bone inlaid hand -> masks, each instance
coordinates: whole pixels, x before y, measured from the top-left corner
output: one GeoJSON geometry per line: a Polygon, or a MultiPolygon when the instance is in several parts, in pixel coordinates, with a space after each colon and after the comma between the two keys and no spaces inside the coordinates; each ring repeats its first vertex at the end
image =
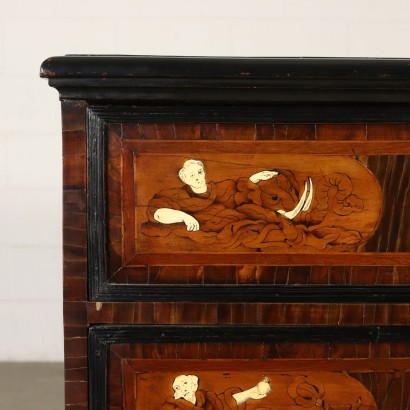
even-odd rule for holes
{"type": "Polygon", "coordinates": [[[236,401],[238,405],[243,403],[250,399],[259,400],[265,398],[271,390],[270,379],[266,377],[255,386],[250,389],[244,391],[239,393],[234,394],[233,397],[236,401]]]}
{"type": "Polygon", "coordinates": [[[199,223],[196,218],[182,211],[168,208],[159,208],[154,214],[154,219],[158,222],[165,224],[171,224],[183,222],[185,223],[187,231],[199,231],[200,227],[199,223]]]}
{"type": "Polygon", "coordinates": [[[251,182],[255,183],[255,184],[259,182],[259,181],[266,180],[270,179],[279,174],[278,173],[278,172],[271,170],[273,171],[262,171],[255,174],[254,174],[249,178],[251,182]]]}

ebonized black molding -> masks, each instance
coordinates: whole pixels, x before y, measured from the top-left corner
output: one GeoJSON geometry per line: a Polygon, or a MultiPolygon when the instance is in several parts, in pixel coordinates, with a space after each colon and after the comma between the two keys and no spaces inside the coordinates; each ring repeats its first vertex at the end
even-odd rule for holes
{"type": "Polygon", "coordinates": [[[175,103],[195,102],[216,103],[272,103],[301,102],[310,103],[314,101],[324,106],[329,103],[377,103],[410,102],[410,68],[408,59],[278,58],[187,57],[155,56],[78,56],[52,57],[43,62],[40,71],[41,77],[49,79],[50,86],[57,88],[61,98],[96,100],[107,100],[165,101],[175,103]]]}
{"type": "Polygon", "coordinates": [[[87,131],[87,214],[88,228],[87,232],[88,238],[88,279],[89,295],[92,301],[96,295],[106,288],[107,277],[106,272],[106,229],[105,225],[106,219],[105,182],[104,173],[105,155],[105,122],[91,110],[87,110],[88,115],[86,125],[87,131]]]}
{"type": "Polygon", "coordinates": [[[410,342],[410,326],[349,326],[345,327],[335,326],[191,326],[173,326],[129,325],[120,326],[116,325],[108,326],[93,326],[89,329],[88,346],[89,368],[89,396],[90,410],[103,410],[107,408],[108,394],[108,375],[109,349],[112,344],[161,342],[174,343],[205,342],[249,342],[262,343],[291,342],[345,342],[349,343],[372,342],[410,342]]]}
{"type": "Polygon", "coordinates": [[[410,297],[410,286],[406,285],[399,286],[383,285],[368,286],[346,285],[141,285],[113,284],[107,281],[98,289],[93,289],[89,300],[110,302],[156,301],[160,302],[173,301],[206,302],[243,302],[254,303],[258,302],[267,303],[356,303],[409,303],[410,297]]]}
{"type": "Polygon", "coordinates": [[[221,122],[227,122],[246,123],[250,122],[271,123],[300,123],[304,124],[315,123],[410,123],[410,103],[382,103],[376,104],[375,102],[342,104],[336,103],[319,104],[315,103],[266,103],[253,105],[252,99],[246,98],[246,104],[240,104],[238,100],[229,105],[216,104],[212,105],[196,104],[192,103],[188,105],[177,105],[155,104],[151,105],[146,101],[142,105],[104,104],[91,104],[89,109],[106,122],[165,122],[202,122],[206,123],[221,122]]]}
{"type": "MultiPolygon", "coordinates": [[[[283,118],[282,114],[275,116],[270,109],[260,111],[254,107],[221,109],[205,107],[149,107],[114,105],[92,105],[87,108],[87,203],[88,235],[88,283],[89,299],[93,301],[206,301],[235,302],[289,302],[358,303],[410,303],[410,286],[406,285],[395,286],[383,285],[368,286],[364,285],[236,285],[134,285],[112,283],[108,277],[106,267],[106,218],[104,168],[106,145],[106,129],[108,123],[126,123],[162,121],[166,122],[201,121],[258,121],[272,122],[276,119],[283,118]]],[[[296,115],[292,120],[298,120],[296,115]]]]}
{"type": "Polygon", "coordinates": [[[46,78],[151,78],[155,79],[164,78],[210,78],[225,79],[229,78],[280,79],[303,79],[378,80],[405,80],[410,74],[409,60],[396,58],[336,58],[292,57],[287,58],[265,57],[226,57],[146,56],[124,55],[67,55],[47,58],[40,67],[40,76],[46,78]]]}

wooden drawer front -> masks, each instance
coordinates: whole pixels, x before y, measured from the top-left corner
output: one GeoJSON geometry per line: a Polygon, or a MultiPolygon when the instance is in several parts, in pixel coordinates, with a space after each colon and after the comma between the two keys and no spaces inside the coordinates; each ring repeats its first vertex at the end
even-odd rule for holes
{"type": "MultiPolygon", "coordinates": [[[[88,109],[88,184],[89,248],[93,255],[89,263],[90,294],[94,300],[119,300],[152,299],[148,285],[156,285],[154,293],[168,299],[208,299],[226,300],[236,294],[229,289],[225,292],[222,286],[279,285],[385,285],[409,285],[410,241],[408,234],[410,197],[406,182],[410,175],[410,161],[408,155],[399,155],[409,149],[410,128],[402,125],[341,124],[189,123],[137,122],[141,114],[128,112],[124,123],[117,111],[115,119],[109,117],[110,109],[88,109]],[[191,167],[203,173],[204,193],[195,193],[184,173],[191,167]],[[155,219],[158,211],[172,212],[170,219],[162,221],[155,219]],[[281,270],[287,272],[298,271],[296,282],[292,274],[281,277],[281,270]],[[193,288],[210,285],[209,293],[193,288]]],[[[270,289],[263,295],[283,295],[284,300],[292,300],[291,289],[270,289]]],[[[349,290],[321,293],[324,301],[334,300],[335,294],[345,298],[349,290]]],[[[374,293],[353,288],[359,300],[374,293]]],[[[253,289],[243,296],[258,299],[253,289]]],[[[393,289],[382,289],[384,297],[393,289]]],[[[305,293],[307,301],[312,288],[305,293]]]]}
{"type": "Polygon", "coordinates": [[[409,358],[396,355],[404,347],[408,349],[408,343],[402,341],[408,337],[401,334],[402,342],[389,342],[389,338],[394,338],[390,330],[383,336],[383,327],[377,332],[369,328],[353,329],[302,327],[285,328],[185,327],[160,328],[144,327],[97,326],[91,329],[90,344],[94,356],[91,360],[91,390],[93,399],[91,409],[122,409],[126,410],[158,408],[162,409],[186,407],[191,405],[187,401],[194,396],[198,406],[214,403],[235,408],[237,400],[245,400],[246,408],[289,409],[315,408],[371,410],[391,409],[402,410],[409,408],[406,396],[410,387],[409,358]],[[384,355],[390,349],[390,355],[384,355]]]}

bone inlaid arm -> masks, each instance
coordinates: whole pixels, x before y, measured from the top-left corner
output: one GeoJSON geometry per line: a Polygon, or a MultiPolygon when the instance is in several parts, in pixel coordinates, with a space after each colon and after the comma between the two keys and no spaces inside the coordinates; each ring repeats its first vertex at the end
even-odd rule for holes
{"type": "Polygon", "coordinates": [[[249,179],[252,182],[256,184],[257,183],[262,180],[267,180],[272,178],[277,175],[278,175],[278,172],[274,171],[262,171],[252,175],[249,179]]]}
{"type": "Polygon", "coordinates": [[[171,224],[184,222],[186,225],[188,231],[199,231],[199,222],[195,218],[188,214],[182,211],[168,208],[160,208],[155,211],[154,215],[154,219],[158,222],[165,224],[171,224]]]}
{"type": "Polygon", "coordinates": [[[270,392],[271,388],[270,383],[268,378],[266,378],[255,386],[247,390],[237,393],[232,396],[239,405],[245,402],[250,399],[258,400],[266,397],[269,392],[270,392]]]}

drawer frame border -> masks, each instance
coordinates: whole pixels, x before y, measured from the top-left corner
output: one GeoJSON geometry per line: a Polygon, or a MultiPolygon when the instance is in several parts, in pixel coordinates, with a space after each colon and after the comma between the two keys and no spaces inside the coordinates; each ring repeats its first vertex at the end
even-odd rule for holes
{"type": "MultiPolygon", "coordinates": [[[[158,106],[137,105],[127,106],[114,104],[102,105],[94,104],[86,107],[87,153],[87,191],[88,251],[88,292],[90,301],[175,301],[280,302],[371,303],[408,303],[410,299],[410,285],[190,285],[116,284],[109,281],[106,270],[106,222],[104,169],[105,165],[107,125],[115,123],[158,122],[179,122],[220,121],[245,123],[250,121],[273,122],[277,121],[294,123],[308,120],[304,114],[307,106],[277,106],[277,111],[271,106],[261,106],[256,111],[255,106],[241,106],[233,110],[231,106],[158,106]]],[[[349,254],[348,266],[410,266],[410,252],[390,253],[349,254]]],[[[410,153],[410,141],[391,141],[381,145],[383,154],[410,153]]],[[[325,110],[316,112],[309,117],[310,121],[334,122],[335,118],[325,110]]],[[[374,123],[384,123],[389,120],[379,112],[374,110],[363,121],[374,123]]],[[[346,150],[352,150],[357,145],[359,150],[367,150],[366,143],[349,141],[346,150]]],[[[333,255],[322,255],[321,259],[327,265],[342,266],[332,262],[333,255]]],[[[289,255],[290,263],[282,264],[288,266],[309,265],[305,263],[292,263],[292,258],[297,261],[298,255],[289,255]]],[[[401,109],[396,114],[392,121],[402,122],[405,113],[401,109]]],[[[340,117],[338,122],[345,122],[351,115],[349,106],[349,115],[340,117]]],[[[311,110],[316,106],[309,106],[311,110]]]]}

